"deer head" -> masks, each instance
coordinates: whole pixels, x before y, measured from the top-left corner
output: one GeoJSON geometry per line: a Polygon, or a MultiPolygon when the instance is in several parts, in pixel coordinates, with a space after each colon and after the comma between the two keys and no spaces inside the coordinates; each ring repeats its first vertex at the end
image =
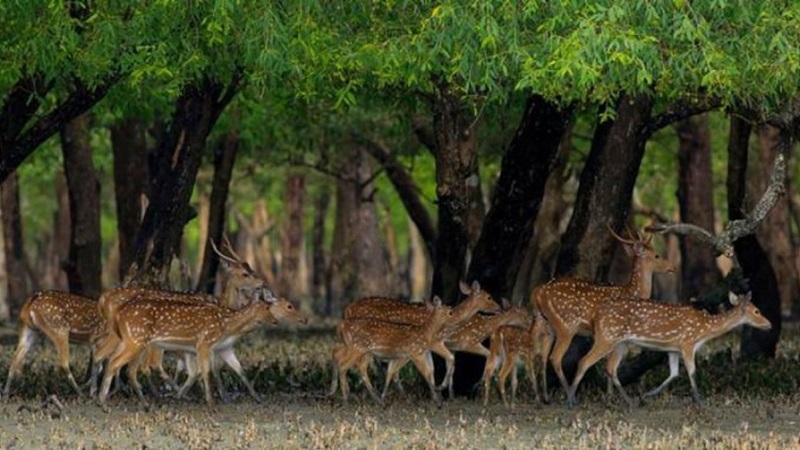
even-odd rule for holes
{"type": "Polygon", "coordinates": [[[620,236],[609,226],[607,226],[608,230],[615,239],[620,242],[628,255],[639,260],[646,272],[674,272],[674,267],[667,259],[663,258],[657,253],[652,245],[652,234],[648,234],[646,240],[638,230],[635,233],[626,227],[628,238],[624,238],[620,236]]]}
{"type": "Polygon", "coordinates": [[[762,315],[759,309],[751,302],[752,296],[752,292],[749,291],[744,294],[736,294],[732,292],[729,292],[729,302],[741,313],[744,324],[763,330],[769,330],[772,326],[770,321],[762,315]]]}
{"type": "MultiPolygon", "coordinates": [[[[213,250],[219,257],[223,268],[227,276],[227,280],[223,297],[223,304],[228,307],[239,308],[243,306],[242,298],[253,298],[255,292],[259,290],[269,291],[265,281],[253,271],[247,262],[243,261],[241,257],[235,252],[227,236],[223,236],[223,249],[227,254],[220,251],[213,240],[209,240],[213,250]]],[[[274,295],[270,292],[270,296],[274,299],[274,295]]]]}

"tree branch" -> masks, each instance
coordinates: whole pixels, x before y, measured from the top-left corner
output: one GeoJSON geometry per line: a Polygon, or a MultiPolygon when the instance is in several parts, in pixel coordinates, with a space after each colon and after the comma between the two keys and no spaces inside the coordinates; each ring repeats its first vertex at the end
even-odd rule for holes
{"type": "MultiPolygon", "coordinates": [[[[684,223],[657,223],[645,228],[648,232],[664,234],[669,233],[681,235],[695,235],[711,245],[717,255],[725,255],[734,259],[733,242],[747,235],[754,233],[759,225],[776,204],[779,198],[785,194],[786,166],[785,152],[781,152],[775,159],[768,186],[761,198],[744,219],[730,221],[725,227],[723,232],[716,236],[710,232],[698,226],[684,223]]],[[[784,139],[784,145],[788,145],[784,139]]]]}
{"type": "Polygon", "coordinates": [[[720,98],[708,98],[704,97],[699,100],[693,99],[686,99],[678,101],[670,106],[662,113],[650,118],[641,133],[645,139],[649,137],[660,129],[679,121],[684,120],[694,115],[701,114],[720,107],[722,104],[720,98]]]}
{"type": "Polygon", "coordinates": [[[438,149],[433,131],[422,117],[417,116],[412,118],[412,130],[422,145],[434,156],[438,153],[438,149]]]}

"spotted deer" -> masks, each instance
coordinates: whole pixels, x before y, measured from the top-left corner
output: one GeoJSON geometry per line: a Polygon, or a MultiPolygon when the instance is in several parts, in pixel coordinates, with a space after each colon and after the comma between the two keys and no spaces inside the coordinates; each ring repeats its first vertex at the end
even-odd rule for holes
{"type": "Polygon", "coordinates": [[[637,232],[637,237],[622,238],[609,228],[613,237],[621,242],[627,254],[633,256],[633,265],[630,277],[625,285],[602,285],[587,281],[571,278],[556,279],[537,287],[532,291],[531,298],[534,308],[540,311],[552,328],[555,339],[550,358],[553,368],[565,392],[569,385],[563,372],[562,361],[574,336],[578,334],[586,336],[591,335],[591,326],[600,305],[606,298],[628,296],[649,299],[652,291],[652,276],[654,272],[673,272],[674,268],[668,260],[662,258],[651,245],[652,234],[646,240],[637,232]]]}
{"type": "MultiPolygon", "coordinates": [[[[33,295],[24,303],[20,313],[18,325],[18,345],[12,358],[2,396],[9,396],[14,377],[19,373],[26,355],[36,340],[38,333],[44,334],[55,346],[58,356],[59,367],[65,373],[70,384],[80,397],[82,394],[69,366],[70,357],[69,344],[90,345],[94,337],[103,330],[104,322],[97,309],[97,301],[79,295],[53,290],[47,290],[33,295]]],[[[88,381],[93,384],[93,379],[88,381]]]]}
{"type": "Polygon", "coordinates": [[[438,333],[452,318],[454,313],[452,309],[442,305],[441,300],[437,297],[424,307],[429,319],[422,325],[399,324],[369,318],[345,320],[340,326],[339,331],[343,343],[333,350],[334,369],[333,392],[335,392],[337,380],[341,390],[344,403],[348,400],[349,386],[346,376],[348,370],[356,365],[363,381],[374,401],[381,402],[374,389],[367,372],[367,366],[373,357],[391,360],[411,360],[428,384],[434,401],[441,406],[441,398],[434,382],[432,360],[430,356],[430,347],[435,343],[438,333]]]}
{"type": "Polygon", "coordinates": [[[683,361],[689,377],[693,399],[698,404],[703,403],[695,382],[695,354],[707,341],[720,336],[742,325],[747,325],[763,330],[771,329],[771,324],[751,302],[751,293],[737,295],[731,292],[728,300],[735,306],[724,313],[713,315],[689,305],[670,304],[647,301],[633,297],[610,299],[601,305],[595,318],[593,329],[594,342],[592,348],[581,360],[573,383],[568,390],[570,404],[575,404],[575,391],[586,371],[599,360],[609,354],[606,370],[613,383],[627,402],[631,403],[617,376],[617,370],[620,362],[630,344],[653,350],[669,352],[670,374],[658,387],[644,394],[648,396],[658,395],[678,374],[679,356],[683,361]]]}
{"type": "MultiPolygon", "coordinates": [[[[231,354],[233,344],[243,335],[254,329],[261,323],[270,323],[274,320],[291,320],[306,324],[307,318],[296,310],[291,303],[277,299],[268,291],[258,287],[255,291],[252,302],[238,310],[208,304],[175,302],[167,299],[144,299],[128,302],[119,309],[114,330],[120,338],[120,343],[110,359],[102,384],[98,400],[101,405],[105,403],[112,379],[122,367],[141,355],[150,344],[166,350],[193,353],[197,359],[198,371],[190,375],[179,394],[183,394],[199,375],[202,379],[206,402],[213,404],[209,383],[212,356],[216,353],[224,359],[231,354]]],[[[139,398],[144,401],[140,386],[132,373],[131,381],[139,398]]],[[[252,392],[252,387],[241,371],[241,367],[233,369],[252,392]]]]}
{"type": "MultiPolygon", "coordinates": [[[[449,387],[452,396],[452,380],[455,368],[455,357],[445,344],[446,337],[456,330],[456,326],[465,322],[479,312],[495,314],[501,310],[500,305],[493,299],[489,293],[481,289],[479,282],[473,281],[471,285],[459,282],[460,291],[468,297],[453,308],[453,315],[451,321],[439,333],[430,351],[444,358],[446,365],[446,373],[440,388],[449,387]]],[[[427,322],[429,312],[423,305],[406,303],[397,300],[377,297],[371,297],[354,302],[346,307],[344,313],[344,320],[361,319],[369,318],[394,323],[420,326],[427,322]]],[[[385,397],[390,380],[388,376],[392,373],[398,371],[408,361],[394,360],[389,365],[383,396],[385,397]]]]}
{"type": "MultiPolygon", "coordinates": [[[[182,292],[134,286],[130,287],[121,287],[104,293],[100,298],[98,306],[108,325],[104,333],[96,340],[94,358],[96,366],[109,358],[119,344],[119,337],[110,330],[114,327],[118,309],[130,301],[141,299],[155,298],[177,302],[214,304],[238,310],[250,300],[246,296],[240,295],[240,291],[266,288],[266,282],[253,271],[251,267],[236,254],[228,238],[224,236],[223,252],[219,250],[214,242],[210,241],[213,250],[220,258],[226,282],[220,298],[204,293],[182,292]]],[[[154,369],[163,381],[172,384],[172,379],[163,368],[163,350],[153,346],[141,359],[133,361],[132,373],[138,373],[140,367],[146,376],[154,369]]],[[[219,394],[225,398],[224,388],[218,383],[219,394]]],[[[214,378],[219,379],[215,366],[214,378]]],[[[231,367],[240,366],[237,361],[231,367]]],[[[235,354],[228,359],[236,359],[235,354]]],[[[192,356],[188,355],[184,360],[192,356]]]]}
{"type": "Polygon", "coordinates": [[[509,403],[506,397],[506,385],[507,377],[511,374],[511,401],[510,406],[514,406],[518,383],[517,374],[519,361],[523,362],[537,401],[540,397],[536,373],[540,372],[542,398],[545,402],[549,401],[546,372],[547,360],[552,344],[552,339],[549,326],[544,318],[539,312],[535,311],[532,318],[530,328],[524,329],[513,326],[500,326],[491,336],[490,354],[487,358],[483,376],[484,382],[484,407],[488,404],[491,381],[499,364],[498,385],[503,403],[508,407],[509,403]]]}

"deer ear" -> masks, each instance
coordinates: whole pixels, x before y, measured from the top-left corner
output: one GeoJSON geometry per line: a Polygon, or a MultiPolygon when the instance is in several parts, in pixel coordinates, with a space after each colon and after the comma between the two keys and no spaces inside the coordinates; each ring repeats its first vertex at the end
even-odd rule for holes
{"type": "Polygon", "coordinates": [[[469,285],[462,281],[460,281],[459,284],[460,291],[465,295],[469,295],[471,293],[471,289],[469,285]]]}
{"type": "Polygon", "coordinates": [[[263,288],[262,290],[261,288],[261,294],[262,298],[266,303],[270,304],[274,304],[278,301],[274,294],[271,290],[267,288],[263,288]]]}
{"type": "Polygon", "coordinates": [[[503,310],[507,310],[511,308],[511,303],[507,298],[503,297],[502,299],[501,297],[501,306],[503,310]]]}
{"type": "Polygon", "coordinates": [[[744,303],[749,303],[752,299],[752,291],[748,291],[743,297],[744,297],[743,300],[744,303]]]}
{"type": "Polygon", "coordinates": [[[739,296],[733,292],[729,292],[729,302],[734,306],[738,306],[739,302],[739,296]]]}
{"type": "Polygon", "coordinates": [[[474,280],[471,285],[471,288],[473,292],[481,290],[481,288],[480,283],[476,280],[474,280]]]}
{"type": "Polygon", "coordinates": [[[441,299],[438,295],[433,297],[432,305],[434,308],[438,308],[442,306],[442,301],[441,299]]]}

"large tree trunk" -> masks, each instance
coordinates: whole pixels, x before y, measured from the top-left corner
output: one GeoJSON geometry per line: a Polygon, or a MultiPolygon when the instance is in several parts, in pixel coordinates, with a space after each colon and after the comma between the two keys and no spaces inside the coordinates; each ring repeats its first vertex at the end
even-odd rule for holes
{"type": "Polygon", "coordinates": [[[469,245],[469,231],[468,227],[471,208],[478,207],[474,200],[474,191],[479,185],[477,166],[476,139],[472,116],[458,97],[445,86],[441,86],[433,105],[433,120],[436,145],[436,174],[438,209],[438,235],[436,247],[432,290],[434,295],[438,295],[448,304],[454,304],[459,298],[458,286],[465,272],[466,257],[469,245]]]}
{"type": "Polygon", "coordinates": [[[88,115],[81,115],[68,123],[61,132],[62,151],[64,160],[64,170],[68,185],[71,227],[69,257],[65,265],[68,279],[70,292],[98,299],[102,290],[102,276],[101,253],[99,183],[94,169],[90,139],[90,119],[88,115]]]}
{"type": "Polygon", "coordinates": [[[601,281],[606,279],[613,254],[619,243],[609,234],[608,227],[619,229],[627,219],[631,203],[632,194],[642,158],[647,136],[643,135],[652,107],[652,100],[643,96],[633,97],[625,95],[616,105],[617,116],[615,120],[599,123],[596,128],[590,152],[582,172],[573,214],[563,238],[557,266],[557,275],[572,275],[592,281],[601,281]]]}
{"type": "MultiPolygon", "coordinates": [[[[767,252],[776,277],[780,281],[778,286],[781,300],[781,310],[784,317],[796,316],[800,311],[800,282],[795,264],[796,257],[796,250],[791,239],[791,222],[790,209],[791,195],[784,195],[777,203],[764,220],[757,233],[758,239],[767,252]]],[[[753,186],[758,190],[752,193],[749,198],[759,198],[762,192],[766,190],[773,161],[779,153],[780,132],[777,128],[766,125],[758,130],[758,149],[760,156],[759,173],[753,186]]],[[[787,170],[787,184],[790,193],[791,189],[790,177],[787,170]]],[[[793,153],[789,150],[788,157],[793,153]]]]}
{"type": "MultiPolygon", "coordinates": [[[[679,143],[678,155],[679,159],[679,173],[678,196],[681,222],[695,224],[707,230],[714,230],[714,215],[710,133],[707,115],[699,115],[680,122],[676,126],[679,143]]],[[[721,279],[712,248],[694,236],[680,236],[681,258],[681,298],[689,298],[697,295],[703,290],[718,283],[721,279]]]]}
{"type": "MultiPolygon", "coordinates": [[[[761,357],[774,357],[781,328],[780,296],[775,275],[767,255],[759,244],[755,235],[748,235],[734,242],[736,257],[753,294],[753,302],[772,324],[772,330],[764,331],[745,326],[742,333],[741,350],[742,358],[749,359],[761,357]]],[[[735,115],[730,115],[730,131],[728,149],[728,172],[727,185],[729,220],[743,219],[745,215],[746,180],[748,161],[748,147],[751,130],[751,125],[743,119],[735,115]]]]}
{"type": "Polygon", "coordinates": [[[2,210],[3,232],[3,239],[5,255],[5,273],[8,284],[8,303],[10,316],[16,318],[24,301],[30,293],[28,288],[25,255],[23,245],[23,233],[20,209],[20,202],[18,176],[15,171],[0,184],[0,206],[2,210]]]}
{"type": "MultiPolygon", "coordinates": [[[[500,176],[495,189],[491,208],[484,222],[480,238],[475,248],[467,277],[468,281],[478,280],[484,288],[496,298],[506,297],[512,293],[519,268],[541,204],[546,182],[563,136],[572,116],[572,108],[562,108],[537,95],[527,99],[525,112],[515,135],[503,156],[500,176]]],[[[454,379],[454,390],[459,395],[468,394],[475,383],[480,379],[485,361],[483,357],[458,353],[456,365],[457,375],[454,379]]]]}
{"type": "Polygon", "coordinates": [[[524,115],[513,139],[503,156],[500,176],[495,188],[490,210],[484,222],[480,238],[475,248],[467,277],[468,281],[479,280],[482,286],[497,298],[511,296],[525,249],[531,238],[533,227],[541,205],[546,183],[562,140],[572,116],[572,108],[562,108],[538,96],[532,96],[527,101],[524,115]]]}
{"type": "Polygon", "coordinates": [[[123,280],[130,265],[133,261],[135,252],[135,242],[142,217],[142,196],[149,196],[147,154],[147,148],[145,136],[145,126],[139,119],[129,118],[110,127],[110,134],[112,146],[115,198],[117,221],[117,231],[119,251],[119,266],[118,271],[119,279],[123,280]]]}
{"type": "Polygon", "coordinates": [[[293,299],[305,298],[308,294],[307,281],[301,277],[301,265],[304,249],[304,221],[305,199],[305,177],[298,173],[292,173],[287,176],[285,188],[285,198],[284,207],[286,218],[281,235],[282,260],[279,284],[281,294],[293,299]]]}
{"type": "Polygon", "coordinates": [[[216,81],[207,79],[187,85],[178,99],[169,130],[160,143],[155,155],[152,189],[152,196],[137,236],[135,262],[138,266],[137,280],[143,284],[164,285],[172,258],[178,254],[184,226],[195,214],[189,203],[207,137],[222,112],[235,94],[241,80],[241,74],[236,74],[228,87],[216,81]]]}
{"type": "Polygon", "coordinates": [[[230,130],[221,140],[214,153],[214,171],[208,216],[206,239],[199,244],[203,247],[203,262],[198,277],[197,290],[213,293],[216,285],[216,275],[219,264],[219,258],[213,251],[210,241],[212,240],[220,247],[226,219],[226,204],[236,156],[239,145],[239,136],[237,130],[230,130]]]}

